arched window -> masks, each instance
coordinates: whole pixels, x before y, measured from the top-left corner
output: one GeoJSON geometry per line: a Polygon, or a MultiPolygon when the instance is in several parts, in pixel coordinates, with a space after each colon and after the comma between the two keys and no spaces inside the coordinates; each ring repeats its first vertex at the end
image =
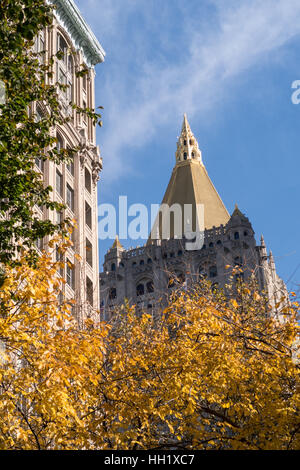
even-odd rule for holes
{"type": "Polygon", "coordinates": [[[112,300],[116,299],[117,295],[117,291],[116,288],[111,288],[109,292],[109,299],[112,300]]]}
{"type": "Polygon", "coordinates": [[[150,258],[148,258],[147,263],[149,265],[153,264],[152,263],[152,259],[150,258]]]}
{"type": "Polygon", "coordinates": [[[124,263],[122,262],[118,265],[122,268],[124,268],[124,263]]]}
{"type": "Polygon", "coordinates": [[[148,281],[146,285],[147,293],[152,293],[154,292],[154,288],[153,281],[148,281]]]}
{"type": "Polygon", "coordinates": [[[248,233],[248,231],[244,231],[244,235],[246,238],[249,234],[248,233]]]}
{"type": "Polygon", "coordinates": [[[175,253],[173,252],[170,253],[170,258],[174,258],[175,257],[175,253]]]}
{"type": "Polygon", "coordinates": [[[192,158],[196,157],[195,156],[194,152],[192,152],[192,158]]]}
{"type": "Polygon", "coordinates": [[[60,151],[64,148],[64,141],[60,134],[58,133],[57,132],[56,139],[57,140],[56,147],[57,151],[61,152],[60,151]]]}
{"type": "Polygon", "coordinates": [[[218,246],[221,246],[222,244],[221,240],[218,240],[217,243],[218,246]]]}
{"type": "Polygon", "coordinates": [[[211,266],[209,269],[209,274],[210,278],[218,277],[217,276],[217,267],[215,266],[211,266]]]}
{"type": "Polygon", "coordinates": [[[112,272],[116,271],[116,267],[115,263],[112,263],[111,267],[111,271],[114,271],[112,272]]]}
{"type": "Polygon", "coordinates": [[[189,142],[191,146],[192,144],[193,146],[193,140],[191,138],[189,142]]]}
{"type": "Polygon", "coordinates": [[[239,232],[235,232],[234,234],[234,238],[235,240],[239,240],[240,236],[239,237],[239,232]]]}
{"type": "Polygon", "coordinates": [[[145,260],[140,260],[140,266],[143,266],[145,264],[144,261],[145,260]]]}
{"type": "Polygon", "coordinates": [[[214,247],[214,243],[212,242],[210,242],[209,245],[210,248],[213,248],[214,247]]]}
{"type": "Polygon", "coordinates": [[[185,151],[184,156],[184,160],[187,160],[187,153],[185,151]]]}
{"type": "Polygon", "coordinates": [[[187,141],[185,139],[184,141],[184,146],[188,145],[187,144],[187,141]]]}
{"type": "Polygon", "coordinates": [[[138,264],[135,262],[133,262],[132,265],[134,267],[138,264]]]}
{"type": "Polygon", "coordinates": [[[144,295],[145,291],[144,289],[144,285],[141,283],[137,285],[136,292],[137,296],[141,296],[144,295]]]}
{"type": "Polygon", "coordinates": [[[179,250],[178,252],[178,256],[182,256],[183,254],[182,250],[179,250]]]}

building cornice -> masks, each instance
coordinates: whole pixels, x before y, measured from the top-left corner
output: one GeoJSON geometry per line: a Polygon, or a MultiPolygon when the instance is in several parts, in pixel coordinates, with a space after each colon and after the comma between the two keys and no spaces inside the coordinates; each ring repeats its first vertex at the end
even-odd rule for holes
{"type": "Polygon", "coordinates": [[[56,6],[54,13],[74,42],[76,47],[82,50],[87,66],[91,67],[104,61],[105,55],[105,51],[82,16],[78,8],[75,4],[73,0],[51,0],[49,1],[56,6]]]}

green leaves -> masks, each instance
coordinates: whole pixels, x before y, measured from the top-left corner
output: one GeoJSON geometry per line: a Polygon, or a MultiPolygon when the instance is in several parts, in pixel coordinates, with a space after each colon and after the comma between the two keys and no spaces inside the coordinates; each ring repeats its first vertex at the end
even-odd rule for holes
{"type": "MultiPolygon", "coordinates": [[[[30,249],[30,253],[35,253],[35,241],[53,233],[61,231],[61,224],[54,224],[49,220],[44,221],[34,218],[34,205],[53,210],[61,210],[63,206],[52,201],[52,187],[45,188],[40,174],[35,165],[36,161],[51,161],[55,163],[68,163],[79,149],[73,148],[59,151],[55,150],[56,140],[50,132],[58,125],[63,126],[70,118],[62,116],[57,92],[59,87],[67,89],[65,85],[51,84],[45,79],[52,76],[54,61],[64,55],[61,51],[46,61],[41,60],[44,52],[34,53],[34,37],[52,22],[52,6],[45,0],[0,0],[1,21],[0,26],[0,83],[5,84],[5,100],[0,106],[0,262],[12,263],[16,254],[15,246],[20,242],[30,249]],[[37,122],[36,103],[43,103],[43,115],[37,122]]],[[[102,117],[90,109],[77,108],[77,112],[87,114],[95,125],[102,117]]]]}

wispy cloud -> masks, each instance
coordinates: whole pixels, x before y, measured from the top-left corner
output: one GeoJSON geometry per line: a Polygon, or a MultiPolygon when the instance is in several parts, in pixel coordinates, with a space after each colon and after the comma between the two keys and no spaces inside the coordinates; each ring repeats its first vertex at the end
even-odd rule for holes
{"type": "Polygon", "coordinates": [[[300,4],[298,0],[209,0],[202,2],[209,11],[208,19],[201,17],[199,2],[190,1],[189,7],[184,7],[187,2],[180,0],[166,0],[162,2],[155,0],[77,0],[78,4],[107,51],[107,72],[103,72],[99,66],[98,89],[98,100],[105,101],[105,124],[101,137],[101,145],[105,159],[106,180],[112,182],[119,178],[124,171],[128,172],[133,162],[129,156],[155,136],[162,125],[178,126],[178,118],[186,111],[192,117],[196,113],[205,113],[214,107],[224,87],[246,70],[258,63],[267,56],[279,54],[280,48],[300,32],[300,4]],[[175,35],[172,29],[172,22],[179,28],[175,35]]]}

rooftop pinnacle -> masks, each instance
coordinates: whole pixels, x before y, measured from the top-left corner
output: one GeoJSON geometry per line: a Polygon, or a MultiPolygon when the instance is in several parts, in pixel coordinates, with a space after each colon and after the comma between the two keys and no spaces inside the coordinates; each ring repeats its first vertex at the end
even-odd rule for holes
{"type": "MultiPolygon", "coordinates": [[[[180,205],[183,215],[187,206],[192,207],[192,217],[189,221],[191,231],[195,231],[197,227],[197,222],[196,217],[199,206],[203,207],[204,215],[204,220],[203,225],[204,229],[209,229],[227,224],[230,218],[228,212],[207,173],[206,169],[202,162],[201,152],[199,149],[197,141],[192,132],[185,114],[184,117],[181,134],[177,141],[176,164],[174,168],[166,191],[162,203],[166,207],[170,208],[175,204],[180,205]]],[[[160,240],[163,239],[162,234],[162,228],[164,221],[159,222],[159,217],[153,226],[155,237],[158,230],[160,240]]],[[[174,220],[172,219],[170,225],[170,238],[178,238],[174,229],[174,220]]],[[[185,233],[186,224],[182,217],[182,233],[185,233]]]]}
{"type": "Polygon", "coordinates": [[[194,135],[191,130],[190,126],[188,122],[186,114],[184,114],[184,117],[181,134],[178,140],[177,144],[176,159],[176,163],[179,163],[183,161],[193,160],[202,162],[202,157],[201,152],[199,148],[198,143],[194,135]]]}
{"type": "Polygon", "coordinates": [[[119,249],[123,249],[123,247],[119,240],[119,238],[117,234],[114,242],[111,248],[111,249],[115,249],[115,248],[119,249]]]}

